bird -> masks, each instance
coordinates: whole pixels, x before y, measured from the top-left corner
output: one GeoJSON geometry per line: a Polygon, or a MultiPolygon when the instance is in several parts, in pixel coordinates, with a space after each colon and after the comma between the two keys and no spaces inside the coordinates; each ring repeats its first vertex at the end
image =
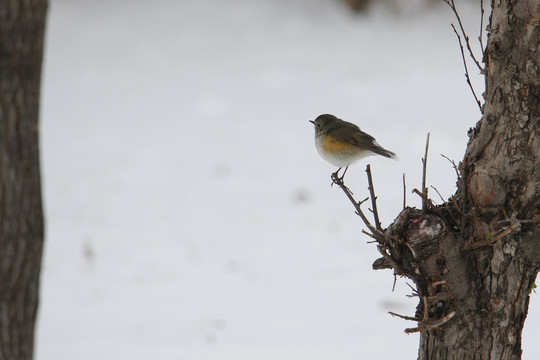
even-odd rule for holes
{"type": "Polygon", "coordinates": [[[315,120],[308,120],[314,124],[315,132],[315,143],[317,151],[322,158],[331,164],[338,167],[338,170],[332,175],[336,177],[341,169],[345,168],[343,174],[339,179],[343,179],[348,168],[353,162],[371,155],[380,155],[387,158],[396,159],[395,153],[382,147],[376,142],[374,137],[360,130],[358,126],[352,123],[342,120],[331,114],[323,114],[318,116],[315,120]]]}

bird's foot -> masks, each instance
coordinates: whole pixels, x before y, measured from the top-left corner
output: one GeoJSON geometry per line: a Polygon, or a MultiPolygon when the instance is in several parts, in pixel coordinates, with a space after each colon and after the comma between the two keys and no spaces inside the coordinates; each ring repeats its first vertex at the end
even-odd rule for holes
{"type": "Polygon", "coordinates": [[[335,172],[331,174],[332,184],[330,185],[336,184],[341,187],[346,187],[344,184],[343,180],[346,173],[348,169],[348,165],[343,172],[344,173],[340,176],[339,177],[339,172],[342,168],[341,167],[335,172]]]}

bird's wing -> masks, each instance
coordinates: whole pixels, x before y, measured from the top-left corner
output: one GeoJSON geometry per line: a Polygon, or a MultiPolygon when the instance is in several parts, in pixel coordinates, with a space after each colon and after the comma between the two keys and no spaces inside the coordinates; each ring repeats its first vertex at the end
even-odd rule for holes
{"type": "Polygon", "coordinates": [[[369,149],[374,146],[376,147],[375,139],[370,135],[360,130],[359,127],[352,123],[344,122],[341,127],[337,129],[331,134],[335,139],[355,146],[369,149]]]}
{"type": "Polygon", "coordinates": [[[350,144],[359,148],[363,150],[368,150],[380,155],[387,157],[395,157],[395,153],[392,152],[382,147],[376,142],[375,138],[368,134],[362,131],[354,124],[345,122],[340,128],[335,130],[332,135],[336,140],[344,142],[350,144]]]}

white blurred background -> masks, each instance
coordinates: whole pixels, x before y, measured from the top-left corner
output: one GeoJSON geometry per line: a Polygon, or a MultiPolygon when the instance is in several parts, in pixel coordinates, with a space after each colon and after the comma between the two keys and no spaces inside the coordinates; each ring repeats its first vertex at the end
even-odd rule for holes
{"type": "MultiPolygon", "coordinates": [[[[431,134],[428,181],[446,198],[454,193],[456,180],[453,168],[440,154],[459,161],[463,157],[468,131],[481,116],[465,80],[459,45],[449,23],[455,21],[449,8],[438,2],[388,2],[357,15],[338,0],[51,0],[47,27],[41,129],[47,231],[37,343],[37,360],[154,359],[215,360],[372,359],[417,358],[418,336],[402,332],[415,324],[389,316],[388,310],[413,316],[417,301],[404,296],[411,292],[404,279],[398,279],[394,293],[392,272],[371,270],[371,264],[379,255],[362,231],[362,223],[340,189],[330,187],[330,173],[336,170],[317,156],[310,120],[325,112],[355,123],[400,157],[399,162],[373,157],[350,168],[345,181],[358,199],[368,196],[364,164],[371,163],[383,226],[389,224],[402,208],[402,173],[406,173],[409,205],[421,204],[411,190],[421,185],[421,162],[428,130],[431,134]]],[[[540,353],[534,343],[540,332],[537,294],[533,294],[524,337],[524,359],[537,359],[540,353]]],[[[479,6],[474,2],[458,3],[472,40],[479,35],[479,6]]],[[[474,70],[472,74],[477,93],[481,93],[483,80],[474,70]]]]}

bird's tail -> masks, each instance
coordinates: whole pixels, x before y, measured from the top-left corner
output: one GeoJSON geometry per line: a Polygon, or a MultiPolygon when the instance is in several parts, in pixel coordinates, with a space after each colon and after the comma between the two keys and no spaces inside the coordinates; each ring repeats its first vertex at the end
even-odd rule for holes
{"type": "Polygon", "coordinates": [[[371,150],[373,152],[379,155],[389,158],[393,159],[397,159],[397,157],[395,153],[386,149],[382,148],[383,147],[379,147],[371,150]]]}

